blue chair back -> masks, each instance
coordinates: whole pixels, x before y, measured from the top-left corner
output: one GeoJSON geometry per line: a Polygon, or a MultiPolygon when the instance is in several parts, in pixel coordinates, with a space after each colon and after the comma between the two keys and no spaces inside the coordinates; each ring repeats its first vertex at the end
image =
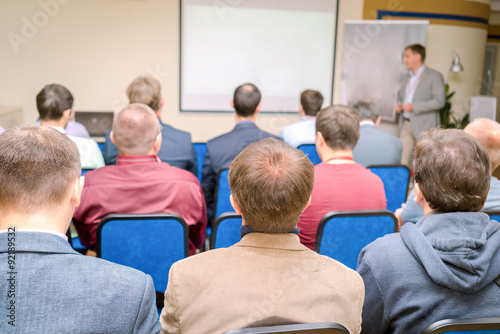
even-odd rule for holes
{"type": "Polygon", "coordinates": [[[438,321],[430,325],[423,330],[420,334],[440,334],[444,333],[465,334],[500,334],[500,317],[496,317],[494,318],[480,318],[458,319],[447,319],[438,321]]]}
{"type": "Polygon", "coordinates": [[[229,171],[229,168],[225,168],[218,172],[216,183],[215,200],[214,208],[215,206],[214,215],[214,220],[222,214],[228,212],[233,212],[234,210],[230,202],[229,198],[231,193],[229,185],[228,175],[229,171]]]}
{"type": "Polygon", "coordinates": [[[260,327],[237,329],[228,331],[222,334],[293,334],[349,334],[349,331],[343,326],[337,323],[327,322],[323,322],[321,323],[312,323],[292,324],[260,327]]]}
{"type": "Polygon", "coordinates": [[[401,207],[402,204],[406,202],[407,195],[410,178],[410,171],[406,166],[400,165],[383,165],[379,166],[370,166],[368,167],[372,172],[380,177],[384,185],[385,193],[387,201],[387,210],[394,212],[401,207]]]}
{"type": "Polygon", "coordinates": [[[81,169],[81,176],[82,176],[88,172],[89,171],[94,170],[92,169],[81,169]]]}
{"type": "Polygon", "coordinates": [[[374,211],[333,211],[325,215],[320,221],[316,238],[315,249],[318,253],[332,258],[355,270],[360,252],[364,247],[378,238],[390,233],[396,232],[398,227],[397,219],[390,211],[384,210],[378,210],[374,211]]]}
{"type": "Polygon", "coordinates": [[[314,165],[321,163],[321,160],[318,154],[316,149],[315,144],[302,144],[297,147],[297,149],[301,150],[304,154],[306,154],[314,165]]]}
{"type": "Polygon", "coordinates": [[[111,214],[104,217],[98,225],[97,234],[96,252],[98,257],[120,264],[134,268],[152,276],[156,291],[164,292],[167,286],[170,267],[175,262],[188,256],[188,228],[184,220],[177,214],[111,214]]]}
{"type": "Polygon", "coordinates": [[[197,169],[197,176],[201,184],[202,178],[202,171],[206,153],[207,149],[207,144],[205,143],[193,143],[194,149],[196,153],[197,169]]]}
{"type": "Polygon", "coordinates": [[[491,220],[496,220],[494,221],[500,222],[500,211],[485,211],[484,213],[488,214],[491,220]]]}
{"type": "Polygon", "coordinates": [[[240,229],[242,225],[242,217],[234,212],[228,212],[230,213],[225,213],[218,217],[213,224],[213,231],[211,236],[210,249],[223,248],[229,247],[241,240],[240,229]]]}

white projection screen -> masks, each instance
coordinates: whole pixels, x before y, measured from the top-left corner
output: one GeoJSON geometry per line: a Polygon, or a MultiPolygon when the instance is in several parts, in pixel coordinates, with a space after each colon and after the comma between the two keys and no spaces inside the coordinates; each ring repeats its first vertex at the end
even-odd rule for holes
{"type": "Polygon", "coordinates": [[[423,20],[365,20],[363,21],[345,21],[344,32],[344,38],[342,54],[342,69],[340,93],[340,103],[351,106],[361,99],[370,100],[379,106],[382,119],[386,121],[395,121],[396,115],[394,108],[397,100],[397,94],[402,78],[407,72],[406,68],[402,61],[405,47],[412,44],[419,43],[425,46],[429,21],[423,20]]]}
{"type": "Polygon", "coordinates": [[[324,95],[324,106],[331,103],[337,9],[337,1],[323,0],[181,0],[180,111],[228,112],[233,110],[230,104],[235,88],[241,84],[248,82],[254,83],[262,93],[261,112],[298,112],[299,96],[304,89],[316,89],[324,95]]]}

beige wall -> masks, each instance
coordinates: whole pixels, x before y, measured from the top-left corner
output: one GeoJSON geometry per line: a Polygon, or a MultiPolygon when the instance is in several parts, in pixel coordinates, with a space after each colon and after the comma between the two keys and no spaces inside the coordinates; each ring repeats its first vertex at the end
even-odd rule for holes
{"type": "MultiPolygon", "coordinates": [[[[12,38],[14,33],[24,40],[14,48],[8,38],[0,39],[1,60],[0,69],[3,78],[0,82],[0,104],[22,107],[24,122],[37,120],[35,96],[46,83],[60,83],[68,87],[75,97],[75,110],[118,110],[127,103],[124,92],[128,83],[140,74],[152,74],[161,80],[166,101],[161,119],[177,127],[191,132],[195,141],[205,141],[232,128],[235,122],[232,114],[179,113],[178,97],[179,93],[179,0],[56,0],[42,0],[43,3],[50,2],[59,4],[59,8],[52,7],[48,10],[52,15],[45,14],[38,0],[0,0],[0,24],[2,35],[12,38]],[[34,31],[22,27],[37,23],[34,31]]],[[[258,116],[257,125],[278,135],[281,127],[299,119],[294,115],[263,115],[258,116]]],[[[363,0],[341,0],[340,9],[341,22],[346,19],[360,19],[363,0]]]]}
{"type": "MultiPolygon", "coordinates": [[[[118,110],[127,103],[124,93],[127,84],[135,77],[142,74],[152,74],[161,80],[166,101],[162,118],[177,127],[191,132],[195,141],[205,141],[232,128],[234,123],[232,114],[178,113],[179,84],[179,0],[57,0],[60,4],[58,9],[52,8],[52,15],[45,14],[40,4],[56,0],[0,0],[0,24],[2,35],[8,37],[0,39],[0,72],[2,76],[0,83],[0,105],[18,106],[22,108],[24,121],[34,121],[37,117],[34,99],[37,93],[45,84],[56,82],[67,86],[75,95],[75,110],[118,110]],[[9,32],[25,39],[17,47],[17,53],[9,40],[9,32]],[[38,22],[35,32],[26,30],[26,26],[38,22]]],[[[428,65],[440,71],[446,78],[454,52],[459,53],[465,72],[449,76],[451,89],[456,91],[453,108],[457,114],[462,115],[468,111],[470,96],[477,94],[480,84],[487,30],[477,28],[437,25],[430,25],[428,39],[428,65]]],[[[340,0],[333,101],[338,102],[343,31],[343,21],[362,19],[364,0],[340,0]]],[[[282,126],[298,120],[298,115],[260,115],[256,123],[263,128],[278,135],[282,126]]]]}

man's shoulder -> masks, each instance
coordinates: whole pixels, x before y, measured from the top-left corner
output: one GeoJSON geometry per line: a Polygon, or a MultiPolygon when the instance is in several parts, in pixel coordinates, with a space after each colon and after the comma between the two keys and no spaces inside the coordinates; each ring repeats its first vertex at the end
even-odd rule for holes
{"type": "Polygon", "coordinates": [[[429,66],[426,66],[424,71],[425,75],[431,78],[443,78],[443,75],[438,71],[428,67],[429,66]]]}
{"type": "Polygon", "coordinates": [[[175,128],[172,126],[168,124],[162,123],[163,128],[162,131],[162,135],[167,138],[171,137],[175,137],[191,141],[191,135],[189,132],[175,128]]]}
{"type": "Polygon", "coordinates": [[[374,126],[361,126],[360,129],[360,139],[363,135],[364,139],[369,138],[374,138],[381,139],[389,141],[396,143],[401,143],[400,139],[397,137],[393,135],[383,131],[374,126]]]}

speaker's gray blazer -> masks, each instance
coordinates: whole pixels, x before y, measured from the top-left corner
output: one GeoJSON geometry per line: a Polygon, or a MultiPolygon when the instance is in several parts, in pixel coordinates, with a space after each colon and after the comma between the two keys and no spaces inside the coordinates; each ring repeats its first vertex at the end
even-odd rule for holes
{"type": "Polygon", "coordinates": [[[0,325],[0,333],[159,333],[160,329],[153,282],[150,276],[136,270],[95,258],[84,256],[74,251],[64,239],[56,235],[40,232],[16,231],[13,242],[11,234],[0,233],[1,292],[0,304],[2,311],[0,325]],[[14,305],[15,326],[10,325],[11,318],[7,317],[10,305],[14,305]],[[8,254],[9,236],[14,244],[15,254],[8,254]],[[9,255],[16,255],[11,257],[13,268],[8,268],[9,255]]]}
{"type": "Polygon", "coordinates": [[[399,138],[377,129],[375,125],[367,124],[360,125],[360,137],[353,151],[353,159],[358,163],[365,167],[372,165],[395,165],[400,164],[401,160],[403,145],[399,138]]]}
{"type": "MultiPolygon", "coordinates": [[[[415,137],[418,138],[419,134],[429,129],[440,125],[440,118],[439,111],[445,104],[446,97],[444,80],[442,74],[426,66],[416,88],[413,100],[413,110],[410,114],[410,121],[412,130],[415,137]]],[[[404,101],[406,86],[410,76],[408,73],[403,80],[398,95],[398,104],[404,101]]],[[[402,112],[399,116],[399,124],[401,129],[403,119],[402,112]]]]}

